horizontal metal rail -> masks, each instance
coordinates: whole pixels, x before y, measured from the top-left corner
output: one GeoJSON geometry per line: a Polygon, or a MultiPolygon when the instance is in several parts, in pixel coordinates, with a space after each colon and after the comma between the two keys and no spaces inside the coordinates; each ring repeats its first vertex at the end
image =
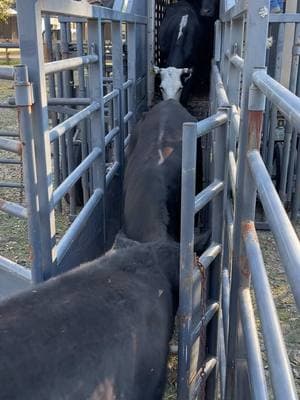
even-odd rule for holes
{"type": "Polygon", "coordinates": [[[91,98],[55,98],[51,97],[47,99],[48,105],[87,105],[91,104],[92,101],[91,98]]]}
{"type": "Polygon", "coordinates": [[[236,54],[232,55],[234,56],[229,57],[230,62],[237,68],[241,70],[243,70],[244,66],[244,59],[239,56],[236,54]]]}
{"type": "Polygon", "coordinates": [[[0,133],[0,137],[19,137],[19,134],[17,132],[9,131],[5,131],[1,130],[0,133]]]}
{"type": "Polygon", "coordinates": [[[251,297],[249,288],[245,288],[240,292],[239,296],[242,327],[244,335],[247,355],[248,367],[251,386],[255,400],[268,400],[268,392],[265,377],[259,341],[257,331],[251,297]]]}
{"type": "Polygon", "coordinates": [[[119,132],[120,130],[120,128],[119,127],[115,127],[106,135],[105,136],[105,146],[107,146],[119,132]]]}
{"type": "Polygon", "coordinates": [[[193,344],[198,338],[200,334],[202,328],[208,325],[208,324],[215,314],[219,309],[219,303],[217,302],[212,302],[208,305],[207,310],[199,322],[195,327],[192,332],[192,336],[191,340],[193,344]]]}
{"type": "Polygon", "coordinates": [[[97,102],[93,102],[92,104],[81,110],[73,116],[69,118],[50,130],[49,132],[50,142],[52,142],[57,139],[62,135],[66,133],[69,130],[74,127],[81,121],[89,116],[100,108],[100,104],[97,102]]]}
{"type": "Polygon", "coordinates": [[[0,79],[13,80],[14,80],[14,68],[12,67],[5,67],[1,66],[0,69],[0,79]]]}
{"type": "Polygon", "coordinates": [[[103,97],[103,103],[105,104],[110,101],[114,98],[118,96],[119,94],[119,93],[118,89],[114,89],[114,90],[107,94],[103,97]]]}
{"type": "Polygon", "coordinates": [[[83,174],[101,154],[102,150],[96,146],[89,155],[73,170],[70,174],[60,185],[53,193],[53,202],[55,207],[61,199],[70,189],[80,178],[83,174]]]}
{"type": "Polygon", "coordinates": [[[256,301],[261,323],[263,336],[268,359],[271,376],[271,380],[275,398],[282,399],[296,400],[298,399],[292,374],[277,314],[262,255],[255,228],[254,223],[249,221],[249,223],[244,224],[243,231],[243,238],[254,289],[255,293],[256,301]]]}
{"type": "Polygon", "coordinates": [[[5,164],[20,165],[22,164],[22,161],[16,159],[10,158],[1,158],[0,160],[0,164],[5,164]]]}
{"type": "Polygon", "coordinates": [[[202,208],[212,200],[218,193],[224,189],[224,182],[219,180],[215,179],[213,183],[212,183],[199,193],[195,198],[195,213],[199,212],[202,208]]]}
{"type": "Polygon", "coordinates": [[[274,235],[285,271],[299,310],[300,310],[300,245],[299,240],[288,217],[274,186],[264,163],[259,152],[255,150],[248,154],[250,169],[258,189],[259,195],[268,221],[271,229],[274,235]]]}
{"type": "Polygon", "coordinates": [[[0,268],[15,275],[24,279],[27,281],[31,281],[31,271],[28,269],[4,257],[0,255],[0,268]]]}
{"type": "Polygon", "coordinates": [[[123,89],[125,90],[131,86],[133,85],[133,81],[129,79],[128,81],[127,79],[127,81],[123,83],[123,89]]]}
{"type": "Polygon", "coordinates": [[[129,111],[124,117],[124,123],[127,123],[133,116],[134,115],[132,111],[129,111]]]}
{"type": "Polygon", "coordinates": [[[208,377],[217,364],[217,359],[213,357],[210,357],[205,360],[203,367],[202,365],[191,383],[192,388],[191,389],[191,397],[192,399],[196,399],[202,384],[208,377]]]}
{"type": "Polygon", "coordinates": [[[7,49],[11,48],[15,49],[19,48],[19,43],[13,42],[0,42],[0,48],[5,48],[3,49],[7,48],[7,49]]]}
{"type": "Polygon", "coordinates": [[[108,186],[112,180],[113,178],[117,173],[119,169],[119,162],[115,161],[117,162],[114,162],[114,163],[109,171],[106,175],[106,186],[108,186]]]}
{"type": "Polygon", "coordinates": [[[212,130],[226,123],[228,119],[228,116],[226,112],[222,111],[218,111],[217,113],[205,119],[204,119],[197,123],[197,136],[198,138],[208,133],[212,130]]]}
{"type": "Polygon", "coordinates": [[[71,108],[67,106],[57,105],[56,106],[52,105],[48,105],[48,112],[53,112],[68,115],[68,116],[72,116],[78,113],[78,109],[71,108]]]}
{"type": "Polygon", "coordinates": [[[213,61],[212,65],[212,69],[214,84],[216,91],[217,103],[218,107],[229,107],[230,103],[223,83],[219,70],[218,66],[213,61]]]}
{"type": "Polygon", "coordinates": [[[22,145],[20,141],[16,140],[7,139],[3,138],[0,137],[0,149],[14,153],[21,155],[22,153],[22,145]]]}
{"type": "Polygon", "coordinates": [[[63,258],[73,243],[79,235],[83,228],[86,224],[88,219],[99,201],[100,201],[104,193],[100,189],[96,189],[95,191],[87,202],[73,222],[64,235],[58,244],[57,249],[57,261],[59,265],[63,259],[63,258]]]}
{"type": "Polygon", "coordinates": [[[45,74],[49,74],[58,72],[66,70],[75,69],[83,65],[87,65],[98,61],[98,56],[96,55],[87,55],[85,56],[77,57],[60,60],[47,63],[45,63],[44,68],[44,70],[45,74]]]}
{"type": "Polygon", "coordinates": [[[22,183],[16,182],[8,182],[0,181],[0,187],[13,188],[24,188],[24,185],[22,183]]]}
{"type": "Polygon", "coordinates": [[[57,15],[75,16],[77,19],[78,17],[89,18],[117,21],[137,23],[138,24],[147,25],[147,17],[120,12],[109,8],[89,5],[88,2],[78,2],[66,0],[40,0],[41,11],[47,13],[57,15]]]}
{"type": "Polygon", "coordinates": [[[271,13],[269,17],[269,22],[272,23],[295,23],[300,22],[300,14],[298,13],[281,13],[279,14],[271,13]]]}
{"type": "Polygon", "coordinates": [[[202,254],[199,258],[199,262],[203,268],[207,269],[210,265],[221,252],[222,247],[220,244],[216,243],[212,243],[202,254]]]}
{"type": "Polygon", "coordinates": [[[27,209],[19,204],[13,202],[7,201],[3,199],[0,199],[0,210],[14,216],[25,219],[27,218],[27,209]]]}
{"type": "Polygon", "coordinates": [[[253,73],[253,81],[255,84],[265,95],[281,112],[290,123],[297,128],[300,126],[300,101],[299,97],[294,94],[268,75],[264,69],[258,70],[253,73]]]}

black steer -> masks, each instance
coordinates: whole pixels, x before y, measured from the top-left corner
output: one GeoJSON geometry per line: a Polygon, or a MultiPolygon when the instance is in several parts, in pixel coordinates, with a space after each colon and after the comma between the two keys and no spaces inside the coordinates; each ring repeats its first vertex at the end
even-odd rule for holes
{"type": "Polygon", "coordinates": [[[207,90],[209,86],[209,79],[211,60],[213,56],[214,23],[218,14],[218,1],[214,0],[210,1],[206,0],[182,0],[168,6],[161,24],[159,34],[160,60],[160,68],[155,67],[155,72],[160,74],[161,82],[160,86],[163,99],[173,98],[179,100],[185,105],[192,90],[207,90]]]}
{"type": "Polygon", "coordinates": [[[158,102],[138,123],[130,141],[125,171],[124,192],[124,231],[129,238],[143,242],[151,241],[159,239],[165,239],[169,236],[178,242],[180,235],[181,171],[182,149],[182,123],[196,121],[179,102],[172,100],[158,102]]]}
{"type": "Polygon", "coordinates": [[[162,398],[165,382],[168,345],[173,329],[174,317],[178,306],[179,250],[176,244],[169,242],[158,242],[146,244],[138,244],[126,249],[113,250],[103,257],[56,278],[52,279],[0,304],[0,400],[158,400],[162,398]]]}

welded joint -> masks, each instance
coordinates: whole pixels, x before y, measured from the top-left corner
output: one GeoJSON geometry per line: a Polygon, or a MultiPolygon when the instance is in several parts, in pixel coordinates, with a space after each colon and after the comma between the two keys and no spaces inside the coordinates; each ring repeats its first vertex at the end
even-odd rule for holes
{"type": "MultiPolygon", "coordinates": [[[[266,97],[260,89],[253,83],[250,86],[249,90],[248,109],[250,111],[265,111],[266,97]]],[[[265,70],[266,72],[266,68],[255,68],[254,72],[258,70],[265,70]]]]}
{"type": "Polygon", "coordinates": [[[15,81],[15,102],[16,106],[32,106],[34,103],[34,99],[33,86],[30,82],[22,81],[15,81]]]}

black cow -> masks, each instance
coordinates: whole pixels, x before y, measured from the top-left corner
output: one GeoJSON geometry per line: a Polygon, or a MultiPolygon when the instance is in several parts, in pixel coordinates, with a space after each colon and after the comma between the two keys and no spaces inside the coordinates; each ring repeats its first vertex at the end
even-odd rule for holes
{"type": "Polygon", "coordinates": [[[122,400],[158,400],[162,398],[164,387],[168,347],[178,303],[179,265],[179,246],[169,241],[135,245],[126,249],[113,250],[105,256],[58,277],[52,279],[0,304],[0,399],[5,400],[122,400]]]}
{"type": "Polygon", "coordinates": [[[157,104],[139,121],[131,138],[129,146],[125,171],[124,192],[124,229],[127,236],[134,240],[145,242],[170,237],[179,242],[180,234],[181,172],[182,148],[182,123],[196,121],[178,101],[170,99],[157,104]]]}
{"type": "Polygon", "coordinates": [[[206,90],[209,86],[209,77],[211,61],[213,53],[214,22],[216,18],[218,10],[218,3],[216,0],[209,2],[206,0],[199,1],[193,0],[183,0],[173,4],[169,5],[166,9],[164,17],[161,23],[159,34],[160,60],[160,68],[154,67],[155,72],[160,74],[161,80],[160,88],[164,99],[173,98],[179,100],[185,105],[192,88],[198,92],[200,88],[206,90]]]}

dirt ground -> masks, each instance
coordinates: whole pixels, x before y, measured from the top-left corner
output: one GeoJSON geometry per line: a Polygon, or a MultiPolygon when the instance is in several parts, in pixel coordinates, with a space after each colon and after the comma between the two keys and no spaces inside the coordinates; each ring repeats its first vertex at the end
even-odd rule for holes
{"type": "MultiPolygon", "coordinates": [[[[259,237],[270,282],[282,328],[298,391],[300,394],[300,317],[297,313],[295,304],[289,288],[287,284],[283,270],[273,237],[271,233],[267,231],[259,231],[259,237]]],[[[21,264],[29,267],[30,263],[27,241],[27,229],[26,222],[0,212],[0,254],[13,260],[21,264]]],[[[176,367],[177,363],[176,356],[170,356],[168,364],[168,383],[164,400],[172,400],[176,399],[176,367]]],[[[9,181],[22,182],[22,170],[20,165],[10,165],[0,164],[0,181],[9,181]]],[[[0,130],[16,130],[17,124],[17,118],[15,110],[8,110],[0,108],[0,130]]],[[[0,188],[0,198],[25,204],[24,193],[19,189],[8,189],[0,188]]],[[[13,95],[12,82],[0,81],[0,102],[8,97],[13,95]]],[[[57,221],[58,235],[65,230],[68,223],[66,217],[56,214],[57,221]]],[[[19,158],[0,150],[0,158],[19,158]]],[[[205,101],[198,115],[202,118],[206,116],[205,106],[206,107],[205,101]]],[[[199,106],[196,99],[189,105],[192,112],[199,106]]],[[[299,222],[296,228],[299,236],[300,234],[300,225],[299,222]]],[[[265,368],[268,375],[268,369],[266,364],[265,368]]]]}

